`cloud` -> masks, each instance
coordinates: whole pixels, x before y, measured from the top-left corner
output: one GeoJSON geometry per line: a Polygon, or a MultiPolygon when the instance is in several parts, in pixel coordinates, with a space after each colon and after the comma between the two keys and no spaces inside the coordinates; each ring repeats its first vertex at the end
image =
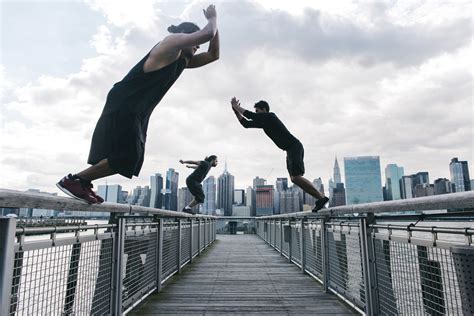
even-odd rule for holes
{"type": "MultiPolygon", "coordinates": [[[[236,176],[236,187],[245,188],[255,176],[268,177],[271,184],[276,177],[287,176],[284,152],[275,147],[261,130],[244,130],[230,109],[229,99],[235,94],[248,109],[258,100],[265,99],[291,131],[304,144],[307,175],[311,180],[321,176],[325,183],[329,179],[335,156],[375,155],[381,155],[382,165],[396,162],[408,171],[428,170],[435,177],[449,177],[448,161],[455,156],[472,161],[472,113],[471,26],[465,14],[459,14],[459,7],[421,3],[410,5],[406,2],[385,2],[376,6],[352,3],[345,9],[316,3],[316,9],[303,6],[292,13],[276,6],[271,8],[247,1],[217,3],[219,29],[221,36],[221,60],[202,68],[186,70],[155,109],[149,125],[145,162],[140,177],[130,180],[117,176],[108,178],[108,183],[119,183],[127,190],[136,185],[148,185],[150,175],[157,172],[164,174],[169,167],[174,167],[180,174],[182,186],[189,170],[176,163],[180,159],[201,159],[210,154],[218,154],[221,164],[210,172],[217,177],[222,171],[227,157],[229,171],[236,176]],[[441,17],[440,7],[447,9],[447,17],[441,17]]],[[[78,39],[88,41],[96,51],[96,56],[82,60],[80,71],[59,77],[46,74],[27,85],[11,86],[2,103],[2,170],[2,187],[25,189],[32,186],[51,192],[55,182],[66,173],[79,171],[85,167],[92,133],[110,88],[166,34],[166,27],[184,19],[204,24],[201,1],[174,6],[148,2],[126,15],[132,3],[91,1],[89,5],[105,15],[109,21],[88,38],[78,39]]]]}

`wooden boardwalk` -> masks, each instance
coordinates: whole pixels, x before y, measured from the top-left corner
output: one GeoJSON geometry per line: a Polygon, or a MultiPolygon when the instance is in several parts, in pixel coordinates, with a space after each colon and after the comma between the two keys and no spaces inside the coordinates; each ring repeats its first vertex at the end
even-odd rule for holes
{"type": "Polygon", "coordinates": [[[191,264],[184,268],[181,275],[173,277],[161,293],[150,296],[140,305],[132,311],[130,315],[249,315],[353,315],[358,313],[348,307],[334,295],[324,293],[320,284],[309,276],[302,273],[300,269],[274,250],[256,235],[218,235],[216,242],[191,264]]]}

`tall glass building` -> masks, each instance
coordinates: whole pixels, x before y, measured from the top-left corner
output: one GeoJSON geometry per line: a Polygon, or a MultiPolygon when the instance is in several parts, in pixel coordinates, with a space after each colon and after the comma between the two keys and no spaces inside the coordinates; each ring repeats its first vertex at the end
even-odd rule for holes
{"type": "Polygon", "coordinates": [[[362,156],[358,157],[344,157],[344,164],[346,188],[346,199],[347,205],[383,201],[383,195],[381,181],[381,173],[379,156],[362,156]]]}
{"type": "Polygon", "coordinates": [[[467,161],[459,161],[458,158],[453,158],[450,163],[449,167],[451,176],[451,182],[454,183],[456,192],[471,191],[471,185],[469,175],[468,165],[467,161]]]}
{"type": "Polygon", "coordinates": [[[387,200],[398,200],[402,198],[401,189],[401,185],[400,181],[404,175],[404,168],[396,165],[398,164],[388,164],[385,169],[385,174],[386,180],[385,184],[387,195],[387,200]]]}
{"type": "Polygon", "coordinates": [[[177,206],[178,202],[178,185],[179,173],[174,170],[173,168],[169,168],[169,169],[166,174],[166,186],[164,190],[164,208],[167,210],[171,210],[176,211],[178,210],[177,206]]]}
{"type": "Polygon", "coordinates": [[[210,176],[204,180],[202,186],[203,184],[203,191],[205,195],[205,197],[204,202],[201,207],[201,213],[204,214],[214,214],[216,210],[216,183],[215,178],[214,176],[210,176]]]}
{"type": "Polygon", "coordinates": [[[218,183],[217,188],[218,192],[217,199],[217,207],[224,211],[224,216],[232,216],[232,207],[234,199],[233,195],[234,193],[234,176],[232,175],[225,169],[224,173],[218,177],[218,183]]]}
{"type": "Polygon", "coordinates": [[[163,197],[162,193],[163,187],[163,178],[161,174],[159,173],[155,173],[157,174],[151,176],[150,178],[151,186],[150,207],[155,208],[162,208],[163,206],[163,197]]]}

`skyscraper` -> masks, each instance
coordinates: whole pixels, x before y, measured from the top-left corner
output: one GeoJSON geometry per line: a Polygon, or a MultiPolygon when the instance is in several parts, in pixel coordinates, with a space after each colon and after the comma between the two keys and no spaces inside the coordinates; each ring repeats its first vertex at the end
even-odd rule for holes
{"type": "Polygon", "coordinates": [[[407,199],[412,198],[414,197],[413,192],[416,182],[415,176],[413,175],[408,175],[406,176],[402,176],[401,180],[400,181],[401,193],[402,199],[407,199]]]}
{"type": "Polygon", "coordinates": [[[333,190],[333,199],[331,207],[332,206],[338,206],[345,205],[346,203],[346,195],[344,185],[343,183],[337,183],[335,188],[333,190]]]}
{"type": "Polygon", "coordinates": [[[439,178],[434,181],[434,194],[436,195],[450,193],[451,191],[451,183],[448,179],[444,178],[439,178]]]}
{"type": "Polygon", "coordinates": [[[301,211],[300,206],[300,195],[298,191],[298,190],[293,189],[296,187],[292,187],[285,191],[279,192],[280,200],[280,210],[281,214],[292,213],[301,211]]]}
{"type": "MultiPolygon", "coordinates": [[[[178,189],[178,210],[180,211],[192,201],[194,197],[193,196],[187,187],[183,187],[178,189]]],[[[197,207],[198,206],[194,207],[197,208],[197,207]]]]}
{"type": "Polygon", "coordinates": [[[177,211],[178,182],[179,178],[179,173],[174,170],[173,168],[169,168],[169,169],[166,174],[166,187],[164,190],[164,209],[169,210],[177,211]]]}
{"type": "Polygon", "coordinates": [[[385,174],[386,180],[385,184],[387,195],[387,200],[398,200],[402,198],[400,188],[400,181],[404,173],[404,168],[400,167],[395,164],[388,164],[385,169],[385,174]]]}
{"type": "Polygon", "coordinates": [[[471,191],[471,186],[468,165],[467,161],[459,161],[458,158],[452,158],[449,166],[451,178],[451,182],[454,183],[456,192],[471,191]]]}
{"type": "Polygon", "coordinates": [[[163,206],[163,197],[162,193],[163,187],[163,178],[161,174],[159,173],[155,173],[157,174],[151,176],[150,178],[151,186],[150,207],[155,208],[162,208],[163,206]]]}
{"type": "Polygon", "coordinates": [[[344,164],[346,188],[346,199],[347,205],[383,201],[381,178],[380,163],[379,156],[362,156],[358,157],[344,157],[344,164]]]}
{"type": "Polygon", "coordinates": [[[342,183],[340,169],[338,164],[337,157],[335,157],[335,162],[333,170],[333,180],[335,184],[340,183],[342,183]]]}
{"type": "Polygon", "coordinates": [[[244,205],[245,197],[245,191],[242,189],[235,189],[234,192],[234,199],[233,204],[241,206],[242,205],[244,205]]]}
{"type": "Polygon", "coordinates": [[[274,192],[274,214],[280,214],[281,212],[280,193],[286,191],[288,188],[288,179],[286,178],[277,178],[275,186],[276,190],[274,192]]]}
{"type": "Polygon", "coordinates": [[[266,180],[262,178],[259,178],[257,175],[257,177],[253,179],[253,189],[255,189],[258,187],[256,186],[261,186],[266,184],[266,180]]]}
{"type": "Polygon", "coordinates": [[[105,202],[120,203],[125,203],[125,200],[123,200],[122,187],[119,185],[98,185],[97,190],[97,194],[103,198],[105,202]]]}
{"type": "Polygon", "coordinates": [[[250,208],[250,216],[255,216],[256,211],[255,204],[256,203],[255,196],[255,190],[251,187],[249,186],[246,191],[246,206],[249,206],[250,208]]]}
{"type": "Polygon", "coordinates": [[[133,189],[133,193],[129,196],[127,200],[128,204],[140,206],[149,207],[151,190],[150,190],[149,186],[141,187],[142,186],[137,186],[137,187],[133,189]]]}
{"type": "Polygon", "coordinates": [[[214,214],[216,210],[216,184],[214,176],[210,176],[204,180],[203,183],[203,190],[205,195],[205,199],[204,202],[201,207],[202,210],[201,213],[206,214],[214,214]]]}
{"type": "Polygon", "coordinates": [[[218,190],[217,199],[217,208],[224,210],[224,216],[232,216],[232,208],[234,197],[233,199],[234,189],[234,176],[229,173],[226,168],[221,176],[218,177],[217,192],[218,190]]]}
{"type": "MultiPolygon", "coordinates": [[[[286,178],[277,178],[276,183],[276,191],[284,191],[288,189],[288,179],[286,178]]],[[[255,178],[254,180],[254,185],[255,183],[255,178]]],[[[261,184],[259,185],[265,185],[263,184],[265,183],[261,184]]]]}
{"type": "Polygon", "coordinates": [[[256,216],[272,215],[274,206],[273,204],[274,196],[274,189],[272,185],[261,185],[256,187],[256,216]]]}

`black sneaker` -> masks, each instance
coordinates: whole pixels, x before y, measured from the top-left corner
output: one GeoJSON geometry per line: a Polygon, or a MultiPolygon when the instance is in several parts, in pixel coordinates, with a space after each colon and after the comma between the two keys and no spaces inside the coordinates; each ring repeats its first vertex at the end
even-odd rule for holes
{"type": "Polygon", "coordinates": [[[188,208],[186,207],[184,208],[183,208],[182,212],[188,213],[189,214],[194,215],[197,213],[195,212],[194,212],[192,208],[188,208]]]}
{"type": "Polygon", "coordinates": [[[325,204],[329,202],[329,198],[325,197],[324,198],[317,200],[315,206],[312,211],[312,212],[316,212],[322,209],[325,205],[325,204]]]}

